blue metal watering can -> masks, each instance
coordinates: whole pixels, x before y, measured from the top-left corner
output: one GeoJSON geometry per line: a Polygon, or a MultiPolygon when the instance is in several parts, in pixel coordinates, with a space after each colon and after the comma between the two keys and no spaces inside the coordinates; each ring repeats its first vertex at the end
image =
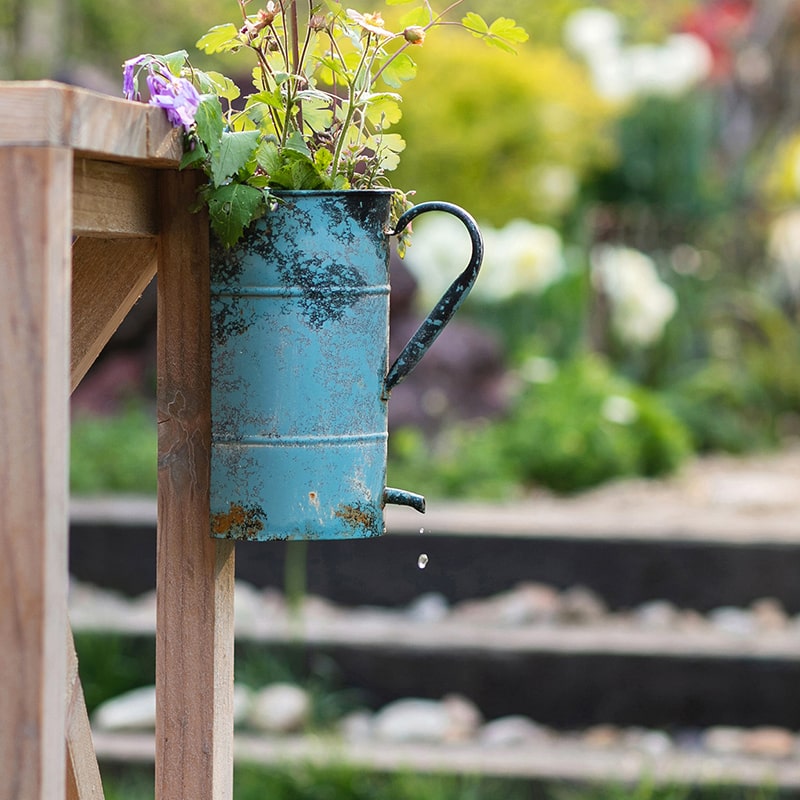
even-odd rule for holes
{"type": "Polygon", "coordinates": [[[466,297],[478,275],[483,253],[482,237],[473,219],[459,207],[446,203],[421,203],[404,214],[393,231],[389,227],[392,190],[277,191],[278,205],[252,227],[235,248],[212,247],[211,264],[212,370],[211,536],[241,540],[335,539],[377,536],[384,532],[383,509],[386,503],[404,504],[425,512],[425,499],[420,495],[385,487],[388,430],[387,403],[390,391],[408,375],[466,297]],[[388,369],[390,237],[401,233],[415,217],[430,211],[445,211],[461,219],[472,242],[472,256],[466,267],[388,369]]]}

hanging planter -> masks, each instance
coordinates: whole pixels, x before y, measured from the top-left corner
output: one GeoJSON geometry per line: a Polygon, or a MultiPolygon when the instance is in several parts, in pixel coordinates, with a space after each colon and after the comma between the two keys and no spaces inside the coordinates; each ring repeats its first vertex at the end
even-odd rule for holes
{"type": "Polygon", "coordinates": [[[424,497],[386,486],[387,409],[390,390],[409,374],[469,292],[479,272],[483,245],[477,226],[465,211],[448,203],[424,203],[409,209],[390,230],[391,189],[347,191],[275,191],[277,203],[265,218],[255,222],[234,248],[216,247],[212,253],[212,381],[211,536],[242,540],[359,538],[379,535],[384,532],[383,509],[386,503],[405,504],[424,512],[424,497]],[[453,214],[464,223],[472,243],[472,258],[390,368],[389,363],[389,261],[391,237],[402,232],[416,216],[434,210],[453,214]]]}

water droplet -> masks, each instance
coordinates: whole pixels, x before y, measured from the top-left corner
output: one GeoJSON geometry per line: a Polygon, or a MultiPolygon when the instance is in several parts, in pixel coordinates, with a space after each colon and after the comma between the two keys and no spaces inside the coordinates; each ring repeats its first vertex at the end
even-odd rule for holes
{"type": "Polygon", "coordinates": [[[418,558],[417,565],[419,569],[425,569],[428,563],[429,559],[427,554],[421,553],[418,558]]]}
{"type": "Polygon", "coordinates": [[[424,527],[422,527],[419,529],[419,533],[421,534],[424,534],[425,530],[424,527]]]}

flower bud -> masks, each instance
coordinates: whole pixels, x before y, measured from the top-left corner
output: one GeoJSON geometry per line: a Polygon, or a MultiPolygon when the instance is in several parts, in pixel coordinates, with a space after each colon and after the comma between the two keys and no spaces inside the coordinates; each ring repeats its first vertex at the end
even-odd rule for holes
{"type": "Polygon", "coordinates": [[[426,33],[424,28],[420,26],[409,26],[404,29],[403,34],[404,39],[409,43],[415,45],[422,45],[424,41],[426,33]]]}

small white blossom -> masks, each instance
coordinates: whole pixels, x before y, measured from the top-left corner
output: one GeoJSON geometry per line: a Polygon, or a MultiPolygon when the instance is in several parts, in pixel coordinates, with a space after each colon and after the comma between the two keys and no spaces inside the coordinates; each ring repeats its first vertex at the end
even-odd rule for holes
{"type": "Polygon", "coordinates": [[[481,275],[475,287],[477,295],[488,301],[501,301],[518,294],[538,294],[564,274],[565,267],[561,237],[553,228],[535,224],[517,218],[501,229],[488,229],[484,232],[485,242],[485,256],[481,275]]]}
{"type": "Polygon", "coordinates": [[[770,227],[768,243],[768,253],[775,263],[778,274],[788,287],[793,297],[800,297],[800,206],[784,212],[775,219],[770,227]]]}
{"type": "Polygon", "coordinates": [[[636,404],[630,398],[620,395],[612,395],[605,398],[601,408],[601,415],[609,421],[622,425],[629,425],[636,421],[638,417],[638,410],[636,404]]]}
{"type": "Polygon", "coordinates": [[[621,35],[621,27],[617,16],[610,11],[596,7],[587,7],[574,12],[567,18],[563,32],[565,42],[572,50],[586,58],[602,53],[610,49],[618,48],[621,35]]]}
{"type": "Polygon", "coordinates": [[[613,328],[623,341],[634,346],[648,346],[657,341],[663,334],[664,328],[677,309],[677,300],[673,290],[660,280],[654,263],[650,257],[634,249],[607,245],[601,245],[594,248],[591,254],[592,275],[595,283],[608,297],[613,328]]]}

